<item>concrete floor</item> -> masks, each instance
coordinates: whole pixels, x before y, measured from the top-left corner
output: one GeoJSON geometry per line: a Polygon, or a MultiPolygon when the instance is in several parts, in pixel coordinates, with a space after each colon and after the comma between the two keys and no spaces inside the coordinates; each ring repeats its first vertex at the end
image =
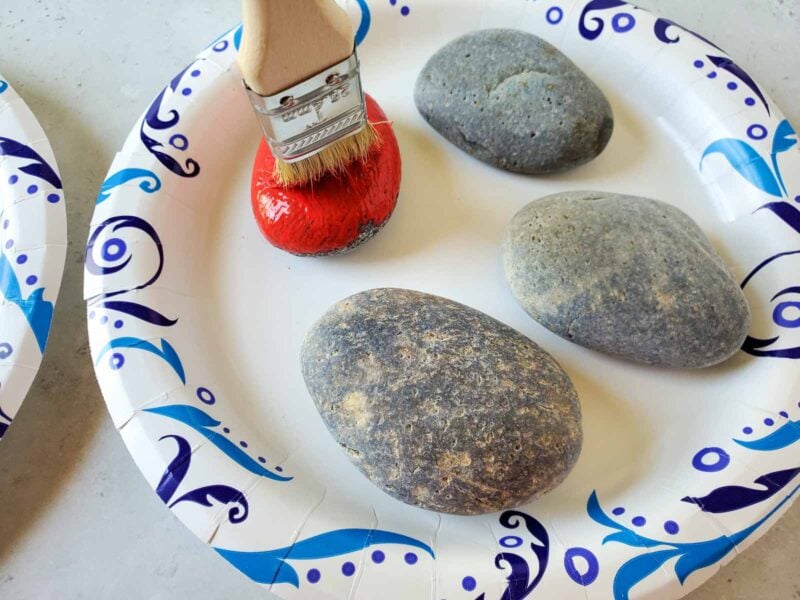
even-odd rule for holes
{"type": "MultiPolygon", "coordinates": [[[[109,165],[134,120],[158,90],[187,59],[236,19],[237,3],[187,0],[125,2],[121,0],[3,0],[0,9],[0,70],[9,78],[39,117],[54,146],[66,185],[71,243],[64,282],[50,346],[38,380],[3,443],[0,474],[0,597],[11,599],[165,598],[270,597],[222,562],[170,515],[145,483],[112,426],[95,381],[89,355],[82,298],[83,250],[95,196],[109,165]]],[[[732,52],[742,66],[757,77],[797,127],[800,123],[800,0],[638,0],[642,4],[704,34],[732,52]]],[[[800,597],[800,502],[766,536],[689,598],[693,600],[747,599],[784,600],[800,597]]]]}

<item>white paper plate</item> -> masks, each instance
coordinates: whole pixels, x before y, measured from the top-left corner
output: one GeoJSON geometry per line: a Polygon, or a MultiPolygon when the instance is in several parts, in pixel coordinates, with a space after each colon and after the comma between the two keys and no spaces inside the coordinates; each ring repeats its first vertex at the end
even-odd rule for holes
{"type": "Polygon", "coordinates": [[[162,500],[198,536],[248,576],[286,598],[477,599],[679,597],[698,585],[762,534],[791,503],[798,484],[800,300],[800,160],[794,132],[759,86],[716,46],[676,25],[617,0],[448,0],[350,2],[359,30],[365,85],[394,121],[404,159],[404,181],[397,212],[381,235],[351,256],[300,260],[265,244],[251,216],[248,179],[260,135],[233,62],[241,31],[235,29],[215,42],[165,88],[138,123],[113,164],[97,205],[90,236],[85,286],[93,360],[108,407],[133,457],[162,500]],[[404,287],[440,294],[474,306],[526,333],[554,355],[576,382],[584,410],[585,446],[579,465],[559,490],[519,510],[478,518],[444,516],[405,506],[379,491],[351,466],[318,417],[300,376],[299,351],[306,330],[336,301],[360,290],[384,286],[404,287]],[[637,366],[569,344],[537,326],[514,302],[501,275],[500,239],[509,220],[526,202],[551,192],[572,189],[609,190],[660,198],[675,204],[696,218],[742,281],[755,317],[747,349],[722,367],[700,372],[678,372],[637,366]],[[556,45],[594,78],[613,102],[617,126],[610,146],[596,162],[562,176],[538,178],[511,175],[481,164],[453,148],[426,125],[413,106],[412,86],[424,62],[443,44],[465,31],[506,26],[534,32],[556,45]]]}
{"type": "Polygon", "coordinates": [[[45,134],[30,110],[5,79],[0,74],[0,211],[0,322],[0,439],[4,435],[26,396],[39,368],[48,338],[64,267],[67,239],[65,203],[61,180],[52,150],[45,134]]]}

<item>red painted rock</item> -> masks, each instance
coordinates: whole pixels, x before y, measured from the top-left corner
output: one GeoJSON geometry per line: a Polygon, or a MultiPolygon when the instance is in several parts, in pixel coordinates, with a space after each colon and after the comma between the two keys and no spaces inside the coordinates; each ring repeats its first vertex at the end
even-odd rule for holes
{"type": "Polygon", "coordinates": [[[353,163],[340,173],[327,175],[315,183],[288,188],[276,182],[273,174],[275,160],[266,142],[262,141],[254,164],[251,194],[252,206],[256,220],[262,233],[271,244],[285,251],[302,256],[321,256],[347,252],[369,240],[384,226],[391,216],[396,205],[401,179],[401,158],[396,138],[386,116],[374,100],[367,95],[367,116],[376,129],[381,141],[364,160],[353,163]]]}

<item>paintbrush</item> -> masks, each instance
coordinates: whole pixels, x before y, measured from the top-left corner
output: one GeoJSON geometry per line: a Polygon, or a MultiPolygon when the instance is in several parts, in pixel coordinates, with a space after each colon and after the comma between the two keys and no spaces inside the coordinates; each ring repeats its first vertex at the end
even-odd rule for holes
{"type": "Polygon", "coordinates": [[[363,160],[378,140],[375,130],[368,121],[352,24],[346,12],[332,0],[243,0],[243,35],[238,61],[247,91],[266,139],[276,159],[276,180],[287,186],[296,186],[317,180],[326,174],[340,172],[355,160],[363,160]]]}

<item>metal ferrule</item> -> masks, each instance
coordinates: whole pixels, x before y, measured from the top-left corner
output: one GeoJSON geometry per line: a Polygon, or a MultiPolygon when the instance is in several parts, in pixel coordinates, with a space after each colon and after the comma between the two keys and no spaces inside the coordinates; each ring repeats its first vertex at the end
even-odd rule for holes
{"type": "Polygon", "coordinates": [[[280,93],[270,96],[261,96],[245,85],[266,139],[275,157],[289,163],[306,159],[320,152],[333,143],[360,131],[366,126],[366,104],[361,82],[358,57],[355,51],[348,59],[280,93]]]}

